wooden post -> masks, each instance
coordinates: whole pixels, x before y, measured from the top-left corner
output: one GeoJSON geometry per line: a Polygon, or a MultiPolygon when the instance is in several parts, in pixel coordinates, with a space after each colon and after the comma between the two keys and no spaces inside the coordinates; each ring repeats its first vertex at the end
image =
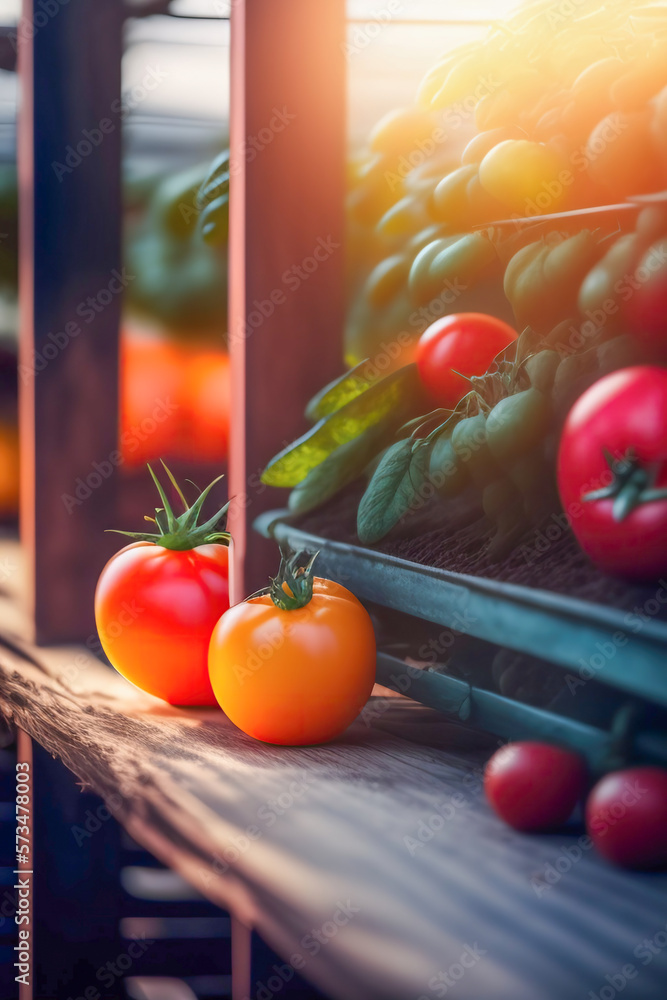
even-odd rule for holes
{"type": "Polygon", "coordinates": [[[346,67],[344,54],[345,0],[240,0],[232,4],[231,75],[230,346],[232,365],[232,430],[230,464],[231,529],[235,539],[234,600],[263,585],[276,567],[275,548],[252,531],[252,522],[264,510],[284,504],[286,494],[260,485],[261,469],[277,450],[305,429],[303,411],[306,401],[322,384],[342,371],[342,330],[344,315],[344,192],[346,67]]]}
{"type": "Polygon", "coordinates": [[[84,639],[93,632],[93,592],[100,569],[118,543],[102,529],[114,526],[117,482],[117,411],[118,330],[125,277],[121,264],[121,70],[123,6],[120,0],[91,3],[87,0],[71,0],[67,5],[44,5],[25,0],[16,36],[21,87],[18,146],[21,242],[20,261],[21,321],[19,367],[22,479],[22,535],[29,554],[37,641],[48,642],[84,639]]]}

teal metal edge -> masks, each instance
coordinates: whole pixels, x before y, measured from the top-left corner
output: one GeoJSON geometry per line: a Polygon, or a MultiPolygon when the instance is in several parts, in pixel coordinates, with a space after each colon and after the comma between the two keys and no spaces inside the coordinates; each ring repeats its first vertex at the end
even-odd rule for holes
{"type": "Polygon", "coordinates": [[[318,571],[350,588],[358,597],[542,659],[569,670],[574,685],[593,679],[667,706],[667,626],[658,621],[639,622],[638,629],[631,624],[632,614],[542,590],[431,568],[368,549],[312,535],[291,524],[287,511],[275,511],[262,515],[254,525],[263,535],[287,542],[294,548],[319,550],[318,571]]]}
{"type": "MultiPolygon", "coordinates": [[[[617,740],[615,733],[470,685],[459,678],[447,675],[432,669],[413,666],[394,656],[379,651],[377,658],[377,682],[425,705],[507,740],[536,740],[562,745],[585,756],[593,772],[604,772],[617,740]]],[[[667,742],[660,733],[646,732],[635,734],[634,751],[637,756],[663,765],[667,764],[667,742]]]]}
{"type": "Polygon", "coordinates": [[[377,682],[439,711],[452,715],[469,724],[509,740],[537,739],[569,747],[585,756],[594,770],[602,770],[604,760],[611,746],[610,734],[600,729],[468,684],[463,680],[429,669],[411,666],[391,655],[379,653],[377,659],[377,682]]]}

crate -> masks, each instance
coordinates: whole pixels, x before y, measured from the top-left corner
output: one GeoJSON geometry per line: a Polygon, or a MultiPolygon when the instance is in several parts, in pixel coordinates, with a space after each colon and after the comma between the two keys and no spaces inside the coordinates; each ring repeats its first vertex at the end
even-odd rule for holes
{"type": "Polygon", "coordinates": [[[489,643],[534,656],[546,664],[561,668],[568,679],[567,695],[547,710],[464,681],[435,667],[417,668],[386,652],[378,653],[377,682],[463,722],[506,739],[540,739],[564,745],[584,755],[595,773],[628,759],[667,765],[667,623],[646,621],[638,632],[629,634],[623,611],[541,590],[422,566],[386,554],[310,534],[294,524],[283,510],[262,515],[256,522],[257,531],[297,550],[319,551],[318,572],[347,586],[363,601],[451,629],[460,629],[461,615],[466,612],[467,633],[489,643]],[[600,662],[584,672],[581,665],[600,662]]]}

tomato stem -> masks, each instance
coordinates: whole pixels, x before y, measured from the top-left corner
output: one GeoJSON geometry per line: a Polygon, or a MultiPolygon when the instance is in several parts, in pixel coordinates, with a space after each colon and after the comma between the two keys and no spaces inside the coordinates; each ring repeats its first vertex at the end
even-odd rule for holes
{"type": "Polygon", "coordinates": [[[306,606],[312,600],[314,579],[313,568],[319,552],[292,552],[289,548],[281,548],[281,560],[279,570],[275,578],[271,579],[271,585],[268,591],[275,606],[283,610],[295,610],[306,606]],[[302,566],[303,559],[307,559],[306,563],[302,566]]]}
{"type": "Polygon", "coordinates": [[[659,469],[658,464],[647,467],[640,462],[634,449],[630,448],[622,458],[615,460],[608,450],[604,449],[605,460],[612,474],[612,482],[606,487],[582,495],[583,502],[592,502],[607,499],[613,500],[612,515],[617,522],[624,520],[631,512],[641,505],[658,500],[667,499],[667,489],[654,487],[659,469]]]}
{"type": "Polygon", "coordinates": [[[199,494],[193,504],[189,505],[175,478],[162,459],[162,465],[184,506],[184,511],[180,516],[175,515],[164,489],[150,465],[147,468],[157,488],[163,506],[155,509],[155,518],[145,515],[145,520],[154,522],[158,532],[131,532],[112,529],[107,530],[127,536],[135,541],[148,541],[174,551],[186,551],[205,544],[229,544],[230,536],[227,531],[219,527],[221,521],[225,519],[229,506],[229,501],[211,518],[202,525],[198,523],[203,505],[211,490],[223,477],[219,476],[203,490],[199,494]]]}

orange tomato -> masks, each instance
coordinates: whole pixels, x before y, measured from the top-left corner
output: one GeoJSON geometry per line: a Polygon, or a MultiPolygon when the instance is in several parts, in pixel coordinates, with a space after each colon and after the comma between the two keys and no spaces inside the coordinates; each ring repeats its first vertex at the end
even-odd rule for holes
{"type": "MultiPolygon", "coordinates": [[[[371,693],[375,676],[376,644],[370,617],[359,601],[344,586],[316,577],[313,581],[312,597],[304,606],[288,609],[278,608],[270,594],[254,597],[233,607],[224,614],[213,631],[209,654],[209,665],[211,684],[220,705],[232,722],[248,735],[266,742],[284,745],[303,745],[327,742],[343,732],[361,710],[371,693]]],[[[286,595],[292,590],[279,583],[286,595]]]]}
{"type": "Polygon", "coordinates": [[[5,422],[0,422],[0,518],[14,518],[18,512],[19,494],[19,453],[18,430],[16,426],[5,422]]]}

